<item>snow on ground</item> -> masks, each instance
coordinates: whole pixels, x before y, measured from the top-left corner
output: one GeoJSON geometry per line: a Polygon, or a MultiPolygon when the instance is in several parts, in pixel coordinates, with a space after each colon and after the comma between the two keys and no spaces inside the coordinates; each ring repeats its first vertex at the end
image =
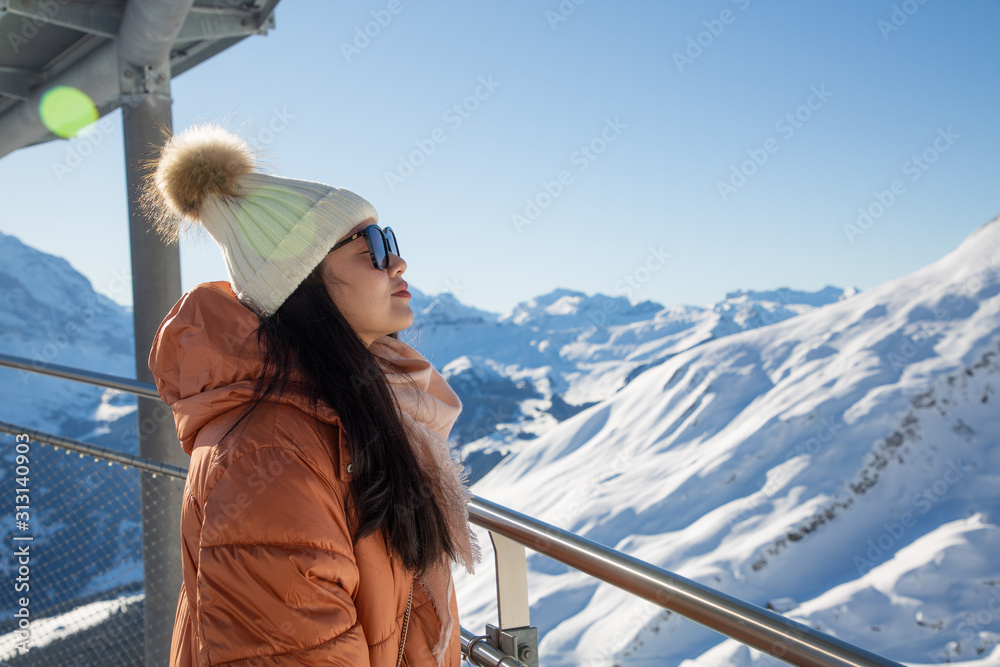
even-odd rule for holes
{"type": "MultiPolygon", "coordinates": [[[[611,397],[562,422],[500,464],[474,486],[475,493],[760,605],[781,597],[800,602],[789,613],[892,659],[919,664],[940,659],[979,660],[993,652],[1000,619],[987,605],[1000,579],[993,520],[998,510],[1000,346],[1000,221],[979,229],[953,253],[919,272],[770,326],[706,342],[646,371],[611,397]],[[979,627],[971,630],[967,618],[986,609],[979,627]]],[[[729,647],[722,636],[535,554],[529,558],[530,597],[544,664],[679,664],[688,658],[707,665],[722,657],[754,661],[752,653],[729,647]]],[[[456,575],[464,626],[475,631],[495,619],[495,591],[490,562],[474,576],[456,575]]]]}
{"type": "MultiPolygon", "coordinates": [[[[111,615],[123,612],[131,606],[140,602],[144,598],[143,593],[109,600],[99,601],[83,605],[63,614],[47,618],[36,618],[31,621],[31,637],[28,650],[41,648],[57,640],[88,630],[106,621],[111,615]]],[[[11,660],[19,654],[17,647],[20,638],[17,632],[0,635],[0,660],[11,660]]]]}

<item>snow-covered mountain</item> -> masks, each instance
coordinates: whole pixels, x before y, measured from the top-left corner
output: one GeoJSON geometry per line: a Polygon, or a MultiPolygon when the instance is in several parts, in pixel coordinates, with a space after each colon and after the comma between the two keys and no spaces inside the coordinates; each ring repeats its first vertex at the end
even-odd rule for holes
{"type": "MultiPolygon", "coordinates": [[[[63,365],[132,378],[135,374],[133,328],[131,312],[93,290],[90,282],[63,259],[46,254],[24,244],[14,236],[0,233],[0,352],[28,358],[36,365],[63,365]]],[[[0,367],[4,419],[26,426],[78,437],[85,432],[106,393],[98,388],[0,367]]]]}
{"type": "MultiPolygon", "coordinates": [[[[464,305],[453,294],[426,295],[411,287],[417,324],[404,336],[437,365],[462,398],[464,409],[454,434],[477,481],[474,492],[746,599],[771,607],[889,657],[914,664],[1000,658],[1000,572],[995,555],[1000,539],[991,519],[996,508],[1000,319],[1000,222],[993,221],[945,258],[923,270],[862,294],[853,289],[735,291],[713,305],[674,307],[559,289],[498,314],[464,305]]],[[[534,554],[529,560],[533,620],[541,632],[543,664],[764,664],[753,651],[534,554]]],[[[131,312],[100,295],[65,262],[0,235],[0,352],[134,378],[131,312]]],[[[80,538],[79,525],[57,520],[71,514],[89,525],[87,548],[111,569],[79,568],[71,553],[52,553],[51,571],[77,572],[72,590],[61,580],[46,594],[54,606],[77,595],[92,600],[129,582],[117,570],[138,557],[137,505],[114,506],[112,484],[50,475],[44,492],[57,500],[48,510],[54,536],[80,538]],[[97,514],[80,516],[80,494],[97,514]]],[[[120,393],[0,368],[0,419],[132,452],[135,444],[134,399],[120,393]]],[[[463,625],[473,630],[495,620],[495,591],[490,563],[473,577],[458,576],[463,625]]]]}
{"type": "MultiPolygon", "coordinates": [[[[693,335],[684,350],[655,343],[663,361],[634,377],[618,391],[522,445],[473,486],[475,493],[762,606],[768,605],[800,621],[898,661],[914,664],[1000,662],[1000,529],[993,523],[1000,508],[1000,227],[999,218],[978,229],[959,248],[928,267],[864,293],[827,296],[826,304],[784,319],[778,309],[775,324],[725,336],[693,335]]],[[[543,664],[763,665],[774,661],[706,629],[537,554],[529,556],[529,596],[543,664]]],[[[476,575],[456,574],[464,626],[496,623],[493,563],[483,563],[476,575]]],[[[726,300],[759,299],[761,294],[741,293],[726,300]]],[[[599,336],[614,339],[613,327],[599,336]]]]}
{"type": "Polygon", "coordinates": [[[649,300],[632,306],[627,299],[560,289],[519,304],[507,314],[497,315],[463,306],[447,293],[434,298],[414,293],[415,325],[404,337],[427,356],[461,395],[465,408],[453,431],[474,481],[509,453],[583,409],[615,394],[637,375],[684,350],[721,337],[781,321],[855,294],[857,290],[828,287],[813,293],[785,289],[768,292],[739,291],[727,294],[725,300],[702,307],[686,306],[666,308],[649,300]]]}

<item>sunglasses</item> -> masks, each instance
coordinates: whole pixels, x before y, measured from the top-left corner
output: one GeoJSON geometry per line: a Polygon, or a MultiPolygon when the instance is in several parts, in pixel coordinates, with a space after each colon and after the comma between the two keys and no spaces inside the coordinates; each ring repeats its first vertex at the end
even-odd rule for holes
{"type": "Polygon", "coordinates": [[[337,243],[330,251],[330,253],[360,237],[365,238],[370,256],[374,267],[381,270],[387,269],[390,263],[389,252],[400,256],[396,237],[391,228],[386,227],[384,231],[376,225],[372,224],[355,234],[337,243]]]}

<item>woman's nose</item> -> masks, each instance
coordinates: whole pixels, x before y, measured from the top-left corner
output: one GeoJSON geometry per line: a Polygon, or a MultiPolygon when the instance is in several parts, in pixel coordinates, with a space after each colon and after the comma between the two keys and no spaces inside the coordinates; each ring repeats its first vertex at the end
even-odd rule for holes
{"type": "Polygon", "coordinates": [[[389,275],[399,275],[406,271],[407,266],[406,261],[397,255],[389,251],[389,256],[390,260],[388,269],[389,275]]]}

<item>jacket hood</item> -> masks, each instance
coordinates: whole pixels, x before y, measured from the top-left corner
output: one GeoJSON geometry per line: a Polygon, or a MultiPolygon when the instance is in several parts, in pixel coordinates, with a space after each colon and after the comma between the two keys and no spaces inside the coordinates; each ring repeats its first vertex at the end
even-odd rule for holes
{"type": "MultiPolygon", "coordinates": [[[[198,432],[212,420],[249,402],[256,381],[263,371],[263,357],[256,343],[257,316],[238,300],[228,281],[201,283],[181,297],[162,322],[153,340],[148,364],[161,397],[173,411],[177,435],[185,452],[191,455],[198,432]]],[[[313,412],[300,375],[294,373],[279,402],[292,404],[306,411],[313,412]]],[[[317,416],[324,422],[339,423],[336,411],[324,402],[320,402],[317,416]]]]}

